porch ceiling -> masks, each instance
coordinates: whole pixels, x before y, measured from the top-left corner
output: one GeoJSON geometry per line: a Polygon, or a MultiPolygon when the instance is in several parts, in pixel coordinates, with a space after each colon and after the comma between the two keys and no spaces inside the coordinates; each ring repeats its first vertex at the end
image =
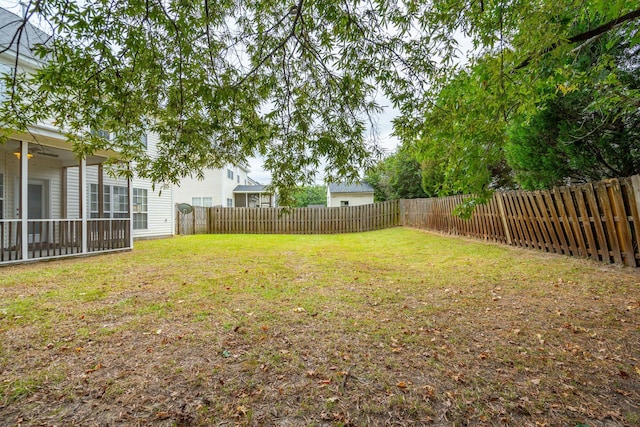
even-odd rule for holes
{"type": "MultiPolygon", "coordinates": [[[[20,151],[20,141],[25,141],[29,142],[29,152],[36,157],[48,158],[54,160],[60,161],[64,166],[69,166],[79,164],[75,154],[72,150],[72,146],[68,141],[46,135],[34,134],[14,133],[4,144],[0,144],[0,150],[14,153],[20,151]]],[[[118,153],[114,151],[101,151],[95,153],[86,159],[88,165],[101,163],[108,158],[118,157],[118,153]]]]}

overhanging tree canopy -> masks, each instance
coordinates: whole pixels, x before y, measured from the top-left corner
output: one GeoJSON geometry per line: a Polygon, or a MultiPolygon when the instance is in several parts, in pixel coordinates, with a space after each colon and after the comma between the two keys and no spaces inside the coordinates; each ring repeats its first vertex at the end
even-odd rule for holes
{"type": "Polygon", "coordinates": [[[506,95],[508,82],[538,66],[542,57],[567,55],[574,46],[576,20],[592,22],[587,31],[602,27],[638,41],[636,4],[630,1],[460,1],[440,0],[424,1],[300,0],[290,3],[272,0],[242,1],[131,0],[124,2],[105,0],[31,0],[23,22],[37,21],[53,35],[48,44],[37,46],[37,53],[47,61],[31,78],[18,74],[7,81],[15,89],[0,111],[0,126],[20,129],[45,118],[52,118],[69,136],[79,154],[105,148],[118,148],[125,159],[135,160],[138,173],[159,182],[174,182],[184,175],[229,162],[241,162],[253,155],[262,154],[285,203],[296,183],[307,182],[322,163],[328,175],[354,177],[378,149],[368,136],[370,117],[380,110],[373,99],[380,88],[402,113],[396,124],[397,134],[410,141],[423,131],[425,112],[438,108],[434,99],[456,72],[457,40],[463,33],[477,48],[478,57],[492,52],[498,59],[486,84],[496,85],[498,94],[506,95]],[[158,156],[151,158],[135,143],[143,130],[153,130],[162,137],[158,156]],[[105,129],[116,136],[108,142],[90,130],[105,129]]]}

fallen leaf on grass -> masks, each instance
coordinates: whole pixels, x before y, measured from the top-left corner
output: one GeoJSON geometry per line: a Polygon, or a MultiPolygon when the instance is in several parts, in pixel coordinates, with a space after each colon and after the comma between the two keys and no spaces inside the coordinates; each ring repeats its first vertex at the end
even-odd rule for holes
{"type": "Polygon", "coordinates": [[[396,384],[397,387],[402,389],[407,388],[407,383],[403,381],[401,381],[396,384]]]}
{"type": "Polygon", "coordinates": [[[423,387],[425,395],[428,399],[433,399],[435,396],[435,389],[431,386],[427,386],[423,386],[423,387]]]}
{"type": "Polygon", "coordinates": [[[156,418],[160,420],[168,419],[171,416],[169,412],[165,411],[161,411],[161,412],[156,413],[156,418]]]}
{"type": "Polygon", "coordinates": [[[293,310],[295,312],[301,313],[307,311],[302,307],[298,307],[293,310]]]}
{"type": "Polygon", "coordinates": [[[102,369],[103,365],[100,363],[99,363],[93,368],[89,369],[84,372],[87,374],[92,373],[100,369],[102,369]]]}

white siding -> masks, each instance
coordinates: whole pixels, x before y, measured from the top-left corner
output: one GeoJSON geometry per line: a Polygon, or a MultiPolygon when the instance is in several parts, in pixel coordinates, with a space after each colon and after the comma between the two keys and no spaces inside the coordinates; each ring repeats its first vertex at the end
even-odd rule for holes
{"type": "Polygon", "coordinates": [[[202,180],[193,177],[183,178],[178,186],[173,186],[173,196],[175,203],[186,203],[191,204],[194,197],[211,197],[213,201],[213,206],[227,206],[227,199],[234,199],[233,190],[239,185],[247,185],[247,170],[242,167],[230,165],[221,169],[208,169],[204,171],[204,176],[202,180]],[[228,174],[228,170],[233,171],[233,179],[229,178],[228,174]],[[239,176],[240,182],[237,181],[239,176]]]}
{"type": "Polygon", "coordinates": [[[327,205],[329,207],[340,207],[342,201],[348,201],[348,206],[357,206],[369,204],[374,204],[374,197],[373,193],[334,193],[328,192],[327,205]]]}
{"type": "MultiPolygon", "coordinates": [[[[174,205],[171,189],[154,189],[150,180],[135,177],[132,181],[132,188],[147,189],[147,228],[132,231],[135,238],[158,237],[172,235],[174,231],[174,205]]],[[[68,181],[68,218],[79,218],[78,187],[78,168],[69,168],[67,173],[68,181]]],[[[90,199],[90,184],[98,184],[98,166],[87,166],[87,175],[86,182],[88,199],[90,199]]],[[[112,177],[105,170],[103,178],[104,185],[127,187],[126,179],[112,177]]],[[[155,154],[156,146],[158,139],[157,135],[149,134],[147,139],[148,149],[151,155],[155,154]]],[[[89,207],[90,200],[85,201],[89,207]]]]}
{"type": "MultiPolygon", "coordinates": [[[[175,230],[174,223],[174,202],[172,192],[170,188],[161,188],[157,184],[155,190],[150,180],[135,177],[132,181],[132,187],[135,188],[147,189],[148,205],[148,228],[145,230],[134,230],[133,234],[134,238],[145,237],[156,237],[173,235],[175,230]]],[[[159,139],[157,134],[150,133],[147,137],[147,150],[150,156],[156,156],[159,139]]]]}

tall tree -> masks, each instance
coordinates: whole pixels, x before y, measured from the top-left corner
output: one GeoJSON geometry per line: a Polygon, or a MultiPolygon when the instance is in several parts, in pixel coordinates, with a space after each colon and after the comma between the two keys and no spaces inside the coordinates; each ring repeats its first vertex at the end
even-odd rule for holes
{"type": "Polygon", "coordinates": [[[607,50],[623,44],[628,47],[627,66],[637,62],[637,46],[640,39],[637,4],[628,1],[500,2],[482,2],[476,18],[469,16],[465,10],[453,8],[451,13],[459,13],[462,27],[475,44],[477,52],[465,67],[456,71],[438,87],[418,110],[411,110],[415,104],[409,103],[403,110],[404,114],[395,124],[405,143],[416,146],[425,161],[437,166],[435,176],[427,176],[443,195],[464,192],[475,193],[482,199],[489,195],[492,188],[512,187],[510,169],[504,152],[509,136],[506,131],[517,121],[524,123],[560,94],[578,86],[589,96],[589,111],[624,119],[616,122],[633,124],[640,98],[636,86],[611,67],[611,55],[595,56],[585,69],[581,52],[606,39],[607,50]]]}
{"type": "Polygon", "coordinates": [[[366,172],[364,180],[374,188],[374,196],[377,201],[382,201],[396,199],[411,199],[432,196],[422,188],[422,171],[421,164],[413,153],[408,150],[404,150],[400,149],[391,155],[380,161],[366,172]]]}
{"type": "Polygon", "coordinates": [[[628,40],[620,40],[617,35],[606,35],[575,53],[579,57],[573,66],[582,73],[580,77],[541,88],[541,92],[545,95],[535,111],[515,117],[509,125],[509,135],[506,147],[507,157],[516,174],[516,179],[522,187],[527,189],[546,188],[571,182],[582,182],[599,180],[604,178],[628,176],[640,172],[640,45],[630,49],[628,40]]]}
{"type": "Polygon", "coordinates": [[[325,186],[321,185],[314,185],[310,186],[304,186],[295,191],[294,198],[294,202],[293,207],[307,207],[310,205],[322,205],[326,206],[327,202],[327,190],[325,186]]]}
{"type": "MultiPolygon", "coordinates": [[[[408,141],[424,134],[426,114],[437,110],[437,94],[457,74],[458,39],[462,33],[478,48],[472,56],[482,58],[494,55],[487,84],[495,86],[490,92],[510,102],[490,109],[503,116],[537,100],[525,101],[536,81],[536,69],[550,58],[565,58],[575,47],[612,30],[638,43],[637,19],[640,14],[636,2],[625,0],[578,0],[558,1],[378,0],[297,0],[291,3],[273,0],[186,1],[182,0],[30,0],[25,14],[15,27],[17,40],[24,36],[25,23],[36,21],[52,35],[50,41],[35,48],[44,65],[30,77],[17,71],[8,81],[12,94],[0,109],[0,127],[21,129],[50,117],[68,135],[78,153],[116,147],[124,160],[133,160],[139,174],[158,182],[178,180],[183,175],[228,162],[240,162],[255,154],[263,155],[284,204],[290,201],[294,185],[311,180],[316,169],[324,165],[326,174],[354,179],[377,151],[376,144],[366,137],[371,116],[380,110],[374,101],[377,85],[402,113],[395,130],[408,141]],[[143,129],[156,131],[162,138],[157,156],[151,157],[136,144],[143,129]],[[110,140],[101,138],[94,129],[108,130],[116,137],[110,140]],[[576,22],[589,22],[586,30],[576,30],[576,22]]],[[[466,170],[445,168],[445,173],[459,177],[450,181],[451,191],[486,188],[491,176],[483,171],[487,148],[492,160],[495,150],[473,139],[465,152],[463,140],[453,142],[470,162],[466,170]],[[472,177],[467,186],[464,177],[472,177]]]]}

